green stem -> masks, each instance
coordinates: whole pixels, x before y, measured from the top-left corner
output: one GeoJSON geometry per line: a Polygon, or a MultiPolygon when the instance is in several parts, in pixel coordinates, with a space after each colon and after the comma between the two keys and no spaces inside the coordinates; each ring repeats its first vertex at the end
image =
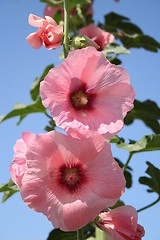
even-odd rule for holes
{"type": "Polygon", "coordinates": [[[126,168],[127,168],[130,161],[132,157],[133,153],[130,153],[127,161],[125,165],[124,165],[122,169],[123,169],[123,172],[125,172],[126,168]]]}
{"type": "Polygon", "coordinates": [[[105,232],[100,229],[96,227],[96,240],[106,240],[106,237],[105,232]]]}
{"type": "Polygon", "coordinates": [[[151,207],[160,201],[160,197],[158,197],[158,199],[152,203],[136,211],[139,212],[140,212],[151,207]]]}
{"type": "Polygon", "coordinates": [[[68,36],[69,20],[69,2],[68,0],[64,0],[64,42],[63,40],[64,54],[65,58],[67,57],[68,53],[68,36]]]}
{"type": "Polygon", "coordinates": [[[47,112],[44,112],[47,117],[51,119],[53,119],[50,115],[49,116],[47,112]]]}
{"type": "Polygon", "coordinates": [[[84,228],[77,230],[77,240],[84,240],[83,229],[84,228]]]}

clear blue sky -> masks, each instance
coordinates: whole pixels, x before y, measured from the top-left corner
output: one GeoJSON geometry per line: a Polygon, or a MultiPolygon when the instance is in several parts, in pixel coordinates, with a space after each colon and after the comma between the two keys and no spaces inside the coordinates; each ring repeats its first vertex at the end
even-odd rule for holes
{"type": "MultiPolygon", "coordinates": [[[[27,35],[36,30],[28,25],[28,14],[33,13],[43,17],[43,10],[45,5],[36,0],[0,0],[1,12],[0,17],[1,27],[0,50],[0,76],[1,80],[0,95],[0,116],[8,113],[12,108],[14,103],[19,102],[27,104],[30,102],[29,89],[34,79],[42,73],[46,65],[53,63],[58,64],[57,59],[60,51],[48,51],[43,48],[38,51],[32,49],[27,43],[25,39],[27,35]]],[[[16,194],[5,203],[0,205],[0,240],[45,240],[52,229],[52,225],[44,216],[33,211],[25,206],[19,194],[16,194]]],[[[131,49],[131,55],[122,56],[123,65],[130,74],[131,82],[135,89],[136,95],[136,99],[141,100],[151,99],[156,101],[160,107],[160,95],[159,91],[160,87],[159,71],[160,63],[160,54],[148,52],[142,49],[131,49]]],[[[156,40],[160,42],[159,26],[160,22],[160,13],[159,15],[160,4],[160,0],[121,0],[118,4],[112,0],[95,0],[94,8],[95,12],[95,20],[103,21],[103,14],[113,11],[128,17],[142,29],[144,33],[153,36],[156,40]]],[[[13,147],[17,139],[21,138],[22,131],[32,131],[36,133],[44,132],[44,127],[49,120],[41,114],[35,114],[28,117],[17,127],[16,125],[18,118],[11,119],[5,122],[0,125],[0,134],[1,138],[0,143],[1,162],[0,173],[0,183],[6,183],[10,177],[9,167],[10,163],[13,158],[13,147]]],[[[156,194],[147,194],[145,186],[137,184],[139,176],[143,176],[147,167],[145,161],[151,161],[155,166],[160,167],[160,151],[156,152],[136,154],[133,158],[130,165],[134,169],[133,176],[133,188],[126,191],[122,198],[126,204],[130,204],[138,209],[152,202],[157,198],[156,194]]],[[[144,240],[160,240],[159,222],[160,202],[157,205],[139,214],[139,222],[145,227],[146,233],[144,240]]],[[[152,133],[150,129],[145,127],[141,121],[136,121],[133,126],[126,127],[121,131],[119,135],[127,139],[133,139],[138,140],[144,135],[152,133]]],[[[125,162],[129,154],[122,150],[118,150],[113,147],[113,155],[120,158],[121,161],[125,162]]]]}

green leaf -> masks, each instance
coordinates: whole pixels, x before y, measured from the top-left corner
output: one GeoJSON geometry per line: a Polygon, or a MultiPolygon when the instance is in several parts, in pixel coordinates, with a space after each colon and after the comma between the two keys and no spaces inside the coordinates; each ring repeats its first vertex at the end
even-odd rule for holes
{"type": "Polygon", "coordinates": [[[54,130],[56,126],[55,122],[52,120],[49,121],[49,126],[46,126],[45,129],[47,132],[54,130]]]}
{"type": "MultiPolygon", "coordinates": [[[[77,233],[76,231],[72,232],[64,232],[59,229],[55,229],[51,231],[47,239],[48,240],[77,240],[77,233]]],[[[84,234],[85,239],[90,237],[93,236],[94,238],[95,234],[95,228],[88,224],[88,225],[83,228],[84,234]]]]}
{"type": "Polygon", "coordinates": [[[123,43],[126,48],[143,48],[150,51],[154,52],[158,52],[158,50],[160,47],[160,43],[158,43],[155,39],[151,37],[146,35],[140,34],[129,35],[124,33],[121,33],[120,38],[121,42],[123,43]]]}
{"type": "Polygon", "coordinates": [[[151,135],[147,135],[145,136],[140,140],[136,142],[132,141],[131,142],[130,144],[125,144],[125,143],[120,141],[120,139],[119,138],[119,143],[117,140],[117,144],[116,144],[118,148],[121,148],[126,150],[134,154],[140,152],[152,151],[156,150],[160,150],[160,134],[155,135],[153,134],[151,135]]]}
{"type": "Polygon", "coordinates": [[[102,52],[103,52],[105,56],[108,56],[110,54],[117,54],[115,55],[124,54],[130,54],[130,51],[126,48],[115,43],[111,43],[113,44],[108,44],[102,52]]]}
{"type": "Polygon", "coordinates": [[[106,31],[111,32],[119,32],[120,29],[122,31],[129,34],[133,34],[137,33],[142,34],[142,30],[137,26],[135,24],[131,23],[129,18],[123,16],[115,13],[114,12],[108,13],[110,14],[105,15],[105,25],[104,27],[106,31]]]}
{"type": "MultiPolygon", "coordinates": [[[[127,188],[131,188],[132,186],[132,176],[130,172],[131,171],[133,170],[128,166],[127,167],[124,173],[124,174],[126,181],[126,186],[127,188]]],[[[125,167],[124,166],[124,165],[119,159],[115,158],[116,162],[118,163],[121,168],[125,167]]]]}
{"type": "Polygon", "coordinates": [[[147,162],[148,167],[146,171],[146,173],[151,177],[146,177],[146,176],[138,178],[140,183],[145,185],[149,187],[150,188],[146,190],[151,193],[152,192],[156,192],[160,197],[160,170],[154,166],[154,165],[149,162],[147,162]]]}
{"type": "Polygon", "coordinates": [[[120,65],[121,64],[121,60],[114,56],[115,57],[108,57],[107,55],[107,59],[112,63],[116,65],[120,65]]]}
{"type": "Polygon", "coordinates": [[[15,185],[15,184],[12,180],[11,178],[7,184],[0,184],[0,192],[4,192],[2,199],[2,203],[4,202],[9,198],[15,193],[19,191],[19,189],[17,185],[15,185]]]}
{"type": "Polygon", "coordinates": [[[132,123],[135,119],[139,119],[143,121],[144,122],[146,126],[150,127],[156,134],[160,133],[160,124],[158,120],[160,119],[160,109],[154,101],[148,100],[141,102],[137,100],[135,100],[134,103],[134,108],[129,112],[125,118],[125,124],[128,125],[132,123]]]}
{"type": "Polygon", "coordinates": [[[43,81],[43,80],[48,73],[50,69],[54,67],[52,63],[51,65],[48,65],[45,69],[42,75],[41,76],[41,77],[36,78],[31,87],[30,94],[33,101],[35,101],[39,95],[39,92],[40,82],[43,81]]]}
{"type": "Polygon", "coordinates": [[[14,109],[6,115],[2,117],[1,116],[0,123],[8,119],[18,116],[20,117],[20,119],[17,124],[19,124],[22,120],[24,118],[29,114],[33,113],[37,113],[40,112],[45,113],[46,110],[42,104],[41,100],[39,97],[37,100],[28,105],[23,105],[25,104],[17,103],[18,104],[14,105],[14,109]]]}
{"type": "Polygon", "coordinates": [[[125,205],[123,201],[119,200],[118,200],[116,204],[113,206],[109,208],[113,209],[121,206],[124,206],[125,205]]]}

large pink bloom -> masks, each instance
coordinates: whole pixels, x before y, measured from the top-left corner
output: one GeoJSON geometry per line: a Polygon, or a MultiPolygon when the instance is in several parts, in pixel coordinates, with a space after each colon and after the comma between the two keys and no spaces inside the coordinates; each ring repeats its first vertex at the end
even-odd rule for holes
{"type": "Polygon", "coordinates": [[[100,48],[97,50],[103,50],[107,44],[108,45],[109,43],[113,43],[115,39],[114,35],[108,32],[106,32],[98,27],[97,28],[94,24],[90,24],[90,25],[83,28],[79,30],[79,34],[85,35],[98,44],[100,48]]]}
{"type": "Polygon", "coordinates": [[[22,139],[17,140],[17,141],[13,149],[15,153],[14,155],[14,159],[11,163],[10,167],[11,177],[14,182],[20,187],[22,186],[22,179],[26,170],[27,166],[26,165],[26,157],[25,155],[27,150],[27,146],[29,145],[33,138],[34,138],[35,134],[27,132],[22,134],[22,139]]]}
{"type": "MultiPolygon", "coordinates": [[[[121,169],[112,157],[110,145],[103,137],[97,134],[91,136],[90,138],[82,137],[82,139],[75,139],[56,132],[51,132],[47,134],[40,134],[35,136],[25,150],[26,166],[25,172],[23,176],[20,191],[22,197],[24,201],[28,206],[36,211],[45,214],[52,223],[55,228],[59,228],[65,231],[72,231],[81,228],[91,221],[105,208],[114,205],[124,191],[125,185],[125,180],[121,169]]],[[[14,162],[12,166],[16,163],[14,162]]]]}
{"type": "Polygon", "coordinates": [[[103,53],[99,52],[94,47],[88,47],[83,49],[74,51],[66,58],[62,64],[55,68],[51,69],[45,79],[41,82],[40,93],[42,100],[44,106],[49,109],[58,127],[60,127],[66,130],[68,134],[76,136],[77,132],[84,134],[84,132],[91,130],[96,131],[100,134],[106,134],[106,138],[113,136],[123,128],[123,119],[128,111],[133,108],[134,95],[134,91],[130,83],[129,77],[125,69],[120,66],[117,66],[107,61],[103,53]]]}
{"type": "Polygon", "coordinates": [[[138,216],[136,209],[131,206],[122,206],[108,212],[101,213],[100,216],[102,219],[97,224],[101,229],[105,231],[108,240],[141,240],[145,233],[144,229],[141,225],[137,224],[138,216]]]}
{"type": "Polygon", "coordinates": [[[63,27],[57,24],[51,17],[47,16],[45,16],[45,19],[32,14],[30,14],[29,17],[29,24],[33,26],[38,27],[38,31],[34,33],[31,33],[26,39],[30,46],[35,49],[39,49],[42,45],[49,50],[49,49],[56,48],[60,48],[63,35],[63,27]]]}

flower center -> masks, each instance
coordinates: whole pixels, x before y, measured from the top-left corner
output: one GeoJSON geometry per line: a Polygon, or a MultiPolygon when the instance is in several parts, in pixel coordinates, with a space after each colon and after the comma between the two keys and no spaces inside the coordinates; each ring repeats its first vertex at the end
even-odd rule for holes
{"type": "Polygon", "coordinates": [[[74,93],[71,98],[71,99],[73,103],[76,108],[83,108],[87,105],[88,101],[88,97],[86,93],[82,91],[81,91],[74,93]]]}
{"type": "Polygon", "coordinates": [[[95,94],[96,93],[91,93],[86,91],[86,86],[82,86],[84,87],[81,87],[76,91],[72,93],[71,92],[70,99],[70,100],[74,109],[79,110],[84,110],[88,109],[87,110],[92,108],[93,98],[94,100],[95,94]]]}
{"type": "Polygon", "coordinates": [[[59,171],[60,171],[60,176],[59,181],[61,185],[62,186],[66,188],[69,192],[74,193],[81,185],[86,179],[84,171],[81,165],[73,166],[67,166],[65,165],[61,167],[59,171]]]}

